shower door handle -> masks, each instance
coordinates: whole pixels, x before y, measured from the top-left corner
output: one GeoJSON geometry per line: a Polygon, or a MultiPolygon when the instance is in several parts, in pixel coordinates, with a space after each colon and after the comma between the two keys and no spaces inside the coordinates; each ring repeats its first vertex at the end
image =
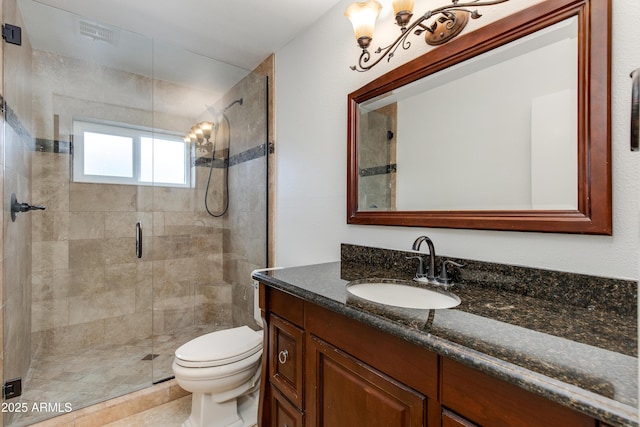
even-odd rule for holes
{"type": "Polygon", "coordinates": [[[142,256],[142,227],[141,222],[137,222],[136,225],[136,254],[137,258],[141,258],[142,256]]]}
{"type": "Polygon", "coordinates": [[[631,73],[631,78],[633,79],[632,90],[631,126],[631,151],[640,151],[640,67],[631,73]]]}

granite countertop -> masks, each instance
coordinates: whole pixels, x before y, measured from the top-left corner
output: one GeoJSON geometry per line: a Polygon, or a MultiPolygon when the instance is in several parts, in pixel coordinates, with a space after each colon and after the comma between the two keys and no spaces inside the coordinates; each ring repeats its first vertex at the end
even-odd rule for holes
{"type": "Polygon", "coordinates": [[[455,286],[450,290],[463,300],[458,307],[443,310],[391,312],[361,305],[348,298],[346,285],[349,281],[368,278],[409,279],[406,275],[382,268],[345,261],[253,273],[255,278],[270,286],[284,291],[377,328],[455,360],[616,426],[638,426],[638,388],[637,319],[633,316],[598,309],[577,307],[502,290],[467,285],[455,286]]]}

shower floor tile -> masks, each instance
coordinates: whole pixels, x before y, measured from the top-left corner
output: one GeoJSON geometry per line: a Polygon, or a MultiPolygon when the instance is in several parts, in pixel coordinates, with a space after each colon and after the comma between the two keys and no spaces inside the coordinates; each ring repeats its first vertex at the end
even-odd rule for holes
{"type": "Polygon", "coordinates": [[[226,326],[199,325],[183,329],[172,334],[155,335],[146,339],[136,339],[121,345],[102,345],[85,349],[81,354],[41,355],[32,361],[28,374],[23,380],[23,391],[22,396],[12,401],[26,403],[27,413],[13,413],[11,418],[5,414],[5,427],[29,426],[34,423],[63,414],[68,407],[75,410],[147,387],[153,383],[173,376],[171,365],[175,349],[186,342],[200,335],[220,329],[226,326]],[[158,354],[153,360],[143,360],[148,354],[158,354]],[[41,408],[40,404],[49,404],[44,411],[32,409],[41,408]]]}

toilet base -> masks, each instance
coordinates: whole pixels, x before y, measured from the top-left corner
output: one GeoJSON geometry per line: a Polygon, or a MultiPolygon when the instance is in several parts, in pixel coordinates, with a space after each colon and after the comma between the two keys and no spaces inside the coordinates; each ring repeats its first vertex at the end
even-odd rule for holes
{"type": "Polygon", "coordinates": [[[190,416],[182,425],[182,427],[251,427],[257,425],[257,418],[259,394],[259,389],[253,392],[225,402],[216,402],[211,394],[195,393],[192,394],[192,407],[190,416]]]}

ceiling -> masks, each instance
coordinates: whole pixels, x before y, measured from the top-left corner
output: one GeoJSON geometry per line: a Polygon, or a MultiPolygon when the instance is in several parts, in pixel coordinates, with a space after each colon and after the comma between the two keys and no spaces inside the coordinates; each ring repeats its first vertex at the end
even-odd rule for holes
{"type": "Polygon", "coordinates": [[[59,8],[107,24],[177,45],[197,53],[246,69],[253,69],[271,53],[281,48],[336,4],[338,0],[135,0],[40,0],[36,2],[59,8]]]}
{"type": "Polygon", "coordinates": [[[233,84],[253,69],[272,53],[283,47],[340,1],[338,0],[95,0],[17,0],[24,21],[28,38],[34,48],[94,62],[145,75],[153,62],[153,76],[173,81],[184,79],[189,81],[210,79],[215,74],[222,83],[211,81],[207,83],[216,90],[233,84]],[[97,41],[79,33],[79,26],[87,24],[107,27],[115,32],[112,42],[97,41]]]}

